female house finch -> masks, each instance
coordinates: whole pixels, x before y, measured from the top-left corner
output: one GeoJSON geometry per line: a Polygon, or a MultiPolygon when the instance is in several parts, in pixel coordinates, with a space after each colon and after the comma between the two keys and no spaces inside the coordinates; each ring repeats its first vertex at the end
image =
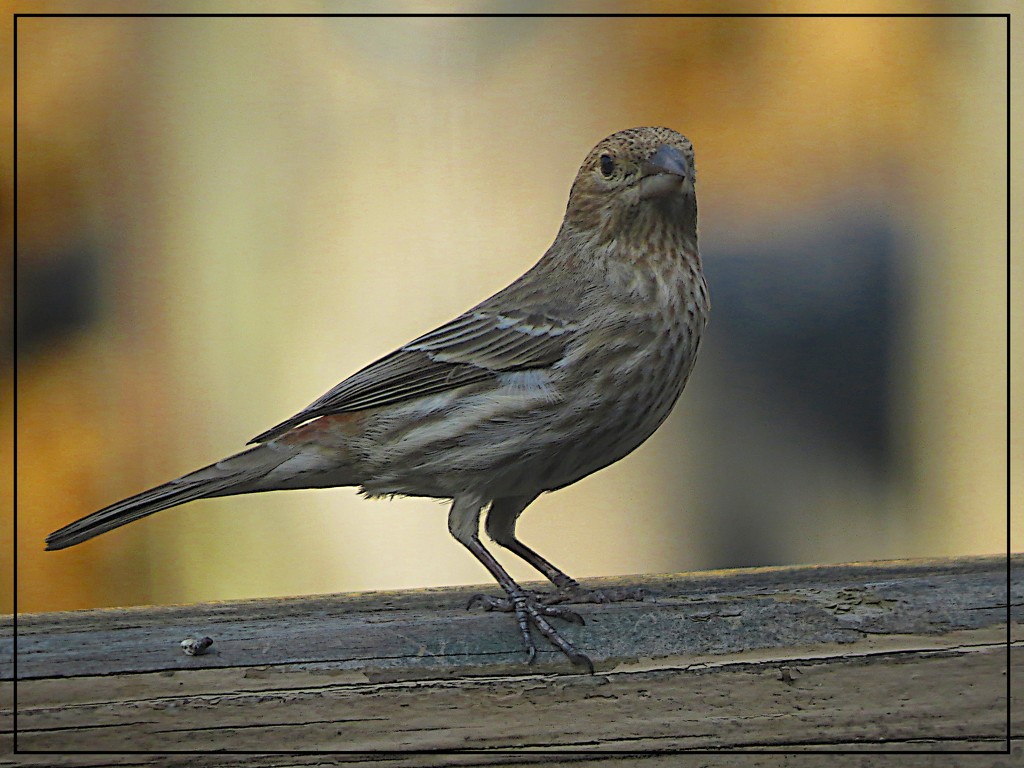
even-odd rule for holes
{"type": "Polygon", "coordinates": [[[624,457],[647,439],[669,414],[691,372],[708,317],[709,300],[698,251],[693,149],[688,139],[669,128],[649,127],[621,131],[601,141],[584,160],[571,189],[563,223],[550,249],[524,276],[468,311],[355,373],[297,414],[252,439],[254,447],[102,509],[49,535],[46,549],[63,549],[158,511],[197,499],[270,490],[355,486],[368,496],[399,494],[452,499],[448,530],[481,562],[504,589],[507,599],[480,598],[487,607],[515,612],[530,660],[536,655],[530,627],[535,628],[574,662],[594,669],[589,659],[561,636],[548,617],[583,621],[574,613],[552,603],[583,596],[578,583],[520,541],[515,534],[516,519],[540,493],[562,488],[624,457]],[[557,586],[558,593],[547,601],[522,589],[479,541],[479,519],[486,507],[486,531],[494,541],[527,561],[557,586]]]}

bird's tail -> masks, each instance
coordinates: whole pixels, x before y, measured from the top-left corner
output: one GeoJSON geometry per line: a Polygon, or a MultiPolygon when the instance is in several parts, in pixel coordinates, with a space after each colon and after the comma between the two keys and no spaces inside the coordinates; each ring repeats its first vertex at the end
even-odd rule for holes
{"type": "Polygon", "coordinates": [[[46,539],[46,550],[57,550],[75,545],[101,534],[159,511],[198,499],[290,487],[304,487],[298,483],[275,482],[273,472],[291,459],[298,458],[302,447],[270,443],[257,446],[176,479],[115,503],[70,524],[50,534],[46,539]]]}

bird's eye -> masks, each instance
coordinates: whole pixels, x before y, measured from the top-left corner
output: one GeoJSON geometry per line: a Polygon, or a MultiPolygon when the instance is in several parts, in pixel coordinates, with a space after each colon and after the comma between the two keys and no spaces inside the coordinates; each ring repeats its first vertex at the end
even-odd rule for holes
{"type": "Polygon", "coordinates": [[[606,178],[610,178],[614,172],[615,168],[615,163],[612,157],[606,153],[600,156],[600,168],[602,175],[606,178]]]}

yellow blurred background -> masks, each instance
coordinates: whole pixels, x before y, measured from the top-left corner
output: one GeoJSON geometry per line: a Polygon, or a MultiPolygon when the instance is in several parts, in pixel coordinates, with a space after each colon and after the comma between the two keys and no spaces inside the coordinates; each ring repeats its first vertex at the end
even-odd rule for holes
{"type": "MultiPolygon", "coordinates": [[[[447,533],[445,506],[430,500],[365,501],[352,489],[298,491],[202,501],[156,515],[67,551],[43,552],[45,534],[108,503],[228,455],[362,366],[505,286],[540,257],[557,230],[574,172],[594,142],[623,127],[662,123],[688,134],[696,147],[701,244],[713,302],[712,320],[694,376],[668,423],[632,457],[531,506],[519,525],[524,540],[575,577],[748,565],[990,553],[1006,550],[1009,469],[1019,473],[1019,449],[1008,464],[1007,21],[991,18],[74,18],[22,18],[17,21],[17,484],[18,610],[29,611],[488,582],[486,571],[447,533]]],[[[498,551],[515,578],[539,578],[514,558],[498,551]]],[[[306,1],[292,10],[313,13],[334,8],[306,1]]],[[[469,3],[461,10],[505,10],[503,4],[469,3]]],[[[10,404],[12,371],[5,368],[3,397],[10,404]]],[[[11,611],[9,581],[0,608],[11,611]]]]}

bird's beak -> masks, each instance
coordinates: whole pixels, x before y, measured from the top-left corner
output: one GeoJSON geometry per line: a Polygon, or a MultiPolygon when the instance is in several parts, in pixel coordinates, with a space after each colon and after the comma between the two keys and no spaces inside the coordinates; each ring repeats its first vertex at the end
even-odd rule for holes
{"type": "Polygon", "coordinates": [[[692,185],[692,176],[689,165],[684,155],[678,150],[668,145],[662,145],[641,167],[640,198],[644,200],[663,197],[678,193],[686,186],[692,185]]]}

